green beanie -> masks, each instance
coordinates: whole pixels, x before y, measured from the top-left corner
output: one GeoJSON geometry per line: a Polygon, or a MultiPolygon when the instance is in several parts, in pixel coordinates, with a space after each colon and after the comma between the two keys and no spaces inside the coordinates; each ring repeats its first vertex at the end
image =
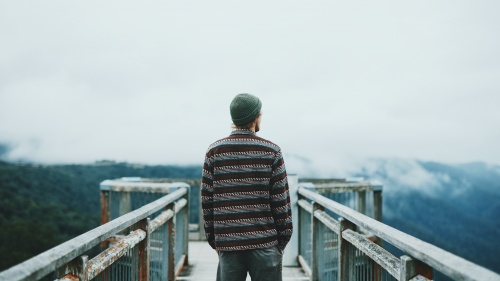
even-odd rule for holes
{"type": "Polygon", "coordinates": [[[230,112],[232,119],[233,123],[238,126],[247,124],[253,121],[257,117],[260,112],[262,105],[261,101],[257,97],[250,94],[245,93],[241,94],[238,94],[232,101],[230,105],[230,112]]]}

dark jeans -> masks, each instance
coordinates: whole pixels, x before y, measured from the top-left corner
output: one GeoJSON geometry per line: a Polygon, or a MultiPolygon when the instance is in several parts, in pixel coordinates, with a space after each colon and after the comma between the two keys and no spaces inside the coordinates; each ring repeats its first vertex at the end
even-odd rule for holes
{"type": "Polygon", "coordinates": [[[247,271],[250,275],[252,281],[282,281],[282,260],[283,256],[277,246],[275,246],[270,248],[235,251],[219,251],[219,262],[217,272],[217,281],[246,281],[247,271]]]}

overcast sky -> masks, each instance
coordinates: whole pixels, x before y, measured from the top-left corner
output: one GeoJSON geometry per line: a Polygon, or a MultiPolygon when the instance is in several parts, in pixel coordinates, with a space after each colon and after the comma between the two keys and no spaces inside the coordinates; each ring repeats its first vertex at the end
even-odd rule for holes
{"type": "Polygon", "coordinates": [[[380,158],[406,158],[453,163],[480,161],[500,165],[500,1],[231,1],[4,1],[0,2],[0,143],[10,145],[11,151],[3,157],[12,160],[29,160],[46,163],[79,163],[105,159],[152,164],[201,164],[208,144],[229,134],[231,129],[229,105],[235,94],[246,92],[256,95],[264,102],[261,135],[281,145],[288,166],[296,173],[305,167],[334,170],[353,159],[380,158]]]}

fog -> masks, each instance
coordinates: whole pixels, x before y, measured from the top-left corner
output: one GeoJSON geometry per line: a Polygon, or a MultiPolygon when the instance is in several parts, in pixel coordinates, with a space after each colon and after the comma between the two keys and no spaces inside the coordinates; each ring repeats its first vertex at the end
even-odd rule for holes
{"type": "Polygon", "coordinates": [[[417,159],[453,163],[479,161],[500,164],[498,145],[500,141],[500,38],[498,34],[500,4],[496,1],[421,1],[412,3],[393,1],[364,1],[353,3],[345,1],[272,1],[232,2],[228,1],[136,2],[131,1],[78,3],[63,1],[2,1],[0,9],[0,142],[10,148],[2,158],[11,161],[31,161],[45,163],[86,163],[104,159],[153,164],[201,164],[209,143],[230,134],[229,102],[237,93],[247,92],[256,95],[263,101],[262,129],[259,135],[280,144],[291,172],[330,175],[332,171],[342,174],[364,159],[379,158],[417,159]]]}

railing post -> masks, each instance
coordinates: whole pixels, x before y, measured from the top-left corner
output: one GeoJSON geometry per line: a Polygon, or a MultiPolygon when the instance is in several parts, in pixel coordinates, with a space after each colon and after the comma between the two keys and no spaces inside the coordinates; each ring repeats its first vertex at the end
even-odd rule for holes
{"type": "Polygon", "coordinates": [[[401,271],[400,280],[407,281],[418,275],[421,275],[429,280],[433,280],[433,268],[422,262],[418,260],[413,259],[409,256],[405,255],[401,257],[401,271]]]}
{"type": "Polygon", "coordinates": [[[86,281],[88,280],[86,272],[88,260],[88,256],[84,255],[85,256],[80,256],[74,259],[68,263],[64,266],[59,268],[55,273],[56,279],[60,279],[65,280],[70,279],[72,280],[76,278],[81,281],[86,281]]]}
{"type": "MultiPolygon", "coordinates": [[[[383,219],[382,214],[383,201],[382,200],[382,187],[380,186],[373,190],[373,219],[382,222],[383,219]]],[[[382,241],[379,237],[375,237],[374,242],[379,245],[382,246],[382,241]]]]}
{"type": "MultiPolygon", "coordinates": [[[[298,226],[296,231],[294,228],[294,234],[292,234],[297,236],[298,244],[298,249],[297,260],[298,264],[302,266],[304,269],[304,264],[306,264],[307,263],[304,258],[306,254],[302,245],[308,242],[303,240],[305,239],[302,234],[303,231],[306,227],[304,220],[300,219],[302,218],[304,213],[308,213],[301,207],[299,207],[296,216],[298,216],[298,226]]],[[[303,197],[299,194],[298,196],[299,200],[303,197]]],[[[309,268],[310,268],[308,264],[307,266],[309,268]]]]}
{"type": "MultiPolygon", "coordinates": [[[[109,202],[109,190],[106,190],[104,186],[101,185],[100,197],[101,209],[101,225],[103,225],[108,222],[109,222],[110,217],[109,202]]],[[[108,245],[107,240],[101,242],[101,250],[104,250],[108,245]]]]}
{"type": "MultiPolygon", "coordinates": [[[[382,194],[383,188],[381,184],[378,184],[373,186],[373,219],[374,219],[381,222],[383,221],[383,215],[382,211],[383,207],[383,199],[382,194]]],[[[377,264],[376,264],[373,272],[374,278],[374,280],[382,280],[382,268],[377,264]]],[[[382,246],[382,240],[378,237],[374,237],[374,238],[373,242],[380,246],[382,246]]]]}
{"type": "Polygon", "coordinates": [[[109,222],[109,216],[110,218],[109,211],[109,190],[101,190],[100,193],[101,213],[101,225],[105,224],[105,223],[109,222]]]}
{"type": "MultiPolygon", "coordinates": [[[[161,251],[161,261],[162,259],[161,268],[161,276],[160,280],[168,280],[168,265],[169,259],[168,261],[169,255],[169,239],[168,234],[169,236],[168,225],[168,220],[166,223],[166,228],[167,229],[161,228],[165,230],[160,238],[162,250],[161,251]]],[[[168,210],[168,208],[165,208],[164,211],[168,210]]]]}
{"type": "Polygon", "coordinates": [[[410,257],[406,255],[402,256],[401,257],[401,265],[400,276],[399,281],[408,281],[416,275],[415,263],[413,259],[410,257]]]}
{"type": "Polygon", "coordinates": [[[383,204],[382,197],[382,190],[380,190],[378,189],[373,191],[373,219],[382,222],[382,208],[383,204]]]}
{"type": "Polygon", "coordinates": [[[320,273],[319,270],[320,266],[319,253],[322,252],[323,243],[322,234],[319,228],[321,223],[314,215],[316,210],[323,210],[322,206],[316,203],[317,202],[312,202],[311,223],[311,274],[310,281],[318,281],[320,273]]]}
{"type": "Polygon", "coordinates": [[[168,281],[175,281],[175,268],[176,264],[175,259],[175,218],[176,218],[175,209],[174,205],[171,205],[172,209],[174,213],[173,217],[167,222],[168,242],[168,281]]]}
{"type": "Polygon", "coordinates": [[[121,216],[130,212],[131,211],[131,207],[130,192],[126,191],[123,191],[118,193],[119,195],[119,212],[118,216],[121,216]]]}
{"type": "Polygon", "coordinates": [[[184,210],[184,219],[183,217],[184,223],[184,231],[183,229],[184,234],[183,245],[183,254],[185,257],[183,266],[187,266],[189,264],[188,257],[189,252],[188,248],[189,240],[189,229],[190,209],[190,196],[191,190],[189,187],[187,190],[186,196],[187,203],[185,207],[183,208],[184,210]]]}
{"type": "Polygon", "coordinates": [[[138,281],[149,281],[150,253],[150,240],[149,223],[150,219],[146,218],[138,222],[137,227],[145,231],[147,236],[137,245],[138,249],[138,281]]]}
{"type": "MultiPolygon", "coordinates": [[[[298,213],[300,208],[298,208],[298,176],[294,174],[288,174],[287,178],[288,178],[289,193],[290,201],[290,205],[292,213],[292,223],[295,228],[299,223],[299,218],[298,213]]],[[[288,244],[283,256],[283,266],[297,266],[298,264],[297,258],[299,255],[299,240],[297,235],[298,231],[294,229],[294,232],[288,244]]]]}
{"type": "Polygon", "coordinates": [[[354,224],[344,218],[340,218],[339,221],[339,260],[338,258],[339,263],[338,274],[339,274],[338,279],[340,281],[345,281],[354,280],[355,270],[355,247],[347,241],[343,239],[342,234],[343,231],[349,229],[354,229],[354,224]]]}
{"type": "Polygon", "coordinates": [[[366,210],[366,192],[364,191],[360,191],[358,192],[357,193],[357,202],[358,212],[362,214],[365,214],[366,210]]]}

